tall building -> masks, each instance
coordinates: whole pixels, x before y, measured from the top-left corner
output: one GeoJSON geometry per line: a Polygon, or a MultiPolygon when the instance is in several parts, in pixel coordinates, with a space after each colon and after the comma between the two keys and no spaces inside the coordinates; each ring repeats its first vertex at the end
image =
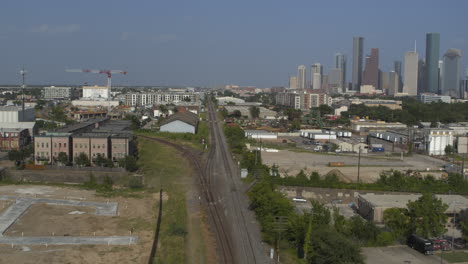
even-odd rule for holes
{"type": "Polygon", "coordinates": [[[444,77],[444,62],[443,60],[439,60],[438,65],[438,92],[436,93],[440,94],[442,93],[441,91],[443,83],[444,77]]]}
{"type": "Polygon", "coordinates": [[[329,92],[333,94],[339,94],[345,92],[345,87],[343,86],[343,82],[342,80],[343,76],[342,69],[340,68],[332,68],[330,71],[328,80],[329,82],[329,92]]]}
{"type": "Polygon", "coordinates": [[[457,49],[451,48],[444,55],[443,72],[443,76],[441,92],[443,95],[447,95],[452,97],[459,98],[460,96],[459,86],[461,78],[460,77],[460,69],[461,51],[457,49]]]}
{"type": "Polygon", "coordinates": [[[386,72],[380,71],[379,72],[379,85],[380,89],[384,91],[388,89],[388,74],[386,72]]]}
{"type": "Polygon", "coordinates": [[[298,65],[297,83],[297,88],[300,89],[305,89],[306,87],[306,66],[304,65],[300,65],[299,67],[298,65]]]}
{"type": "Polygon", "coordinates": [[[399,92],[399,84],[400,82],[398,73],[396,71],[392,71],[390,72],[389,73],[389,77],[388,90],[387,94],[393,96],[399,92]]]}
{"type": "Polygon", "coordinates": [[[371,54],[368,56],[366,56],[366,61],[365,68],[363,74],[362,81],[362,85],[370,85],[374,86],[375,89],[379,89],[379,52],[378,48],[372,48],[371,50],[371,54]]]}
{"type": "Polygon", "coordinates": [[[438,66],[440,47],[440,33],[426,33],[426,55],[425,59],[426,65],[426,92],[435,93],[439,93],[439,77],[438,66]]]}
{"type": "Polygon", "coordinates": [[[297,76],[290,76],[289,81],[289,88],[292,89],[297,89],[297,76]]]}
{"type": "Polygon", "coordinates": [[[426,65],[424,60],[422,59],[421,58],[418,62],[418,94],[424,93],[426,89],[426,77],[425,79],[426,73],[426,65]]]}
{"type": "Polygon", "coordinates": [[[354,37],[353,40],[353,56],[352,77],[352,89],[358,92],[362,83],[362,72],[363,56],[363,52],[364,38],[362,37],[354,37]]]}
{"type": "Polygon", "coordinates": [[[398,84],[398,88],[397,92],[402,92],[403,85],[402,78],[402,62],[400,61],[394,61],[394,70],[398,76],[399,83],[398,84]]]}
{"type": "Polygon", "coordinates": [[[311,88],[314,89],[321,89],[322,87],[322,83],[323,67],[320,63],[316,63],[312,65],[311,66],[311,88]]]}
{"type": "Polygon", "coordinates": [[[405,54],[405,65],[404,69],[405,77],[403,89],[403,93],[405,93],[409,95],[409,96],[413,96],[417,95],[418,81],[418,53],[415,51],[410,51],[405,54]]]}
{"type": "Polygon", "coordinates": [[[341,78],[342,82],[341,86],[344,92],[346,88],[346,71],[347,59],[346,55],[345,55],[341,53],[336,53],[335,56],[335,68],[337,69],[341,69],[342,73],[342,77],[341,78]]]}

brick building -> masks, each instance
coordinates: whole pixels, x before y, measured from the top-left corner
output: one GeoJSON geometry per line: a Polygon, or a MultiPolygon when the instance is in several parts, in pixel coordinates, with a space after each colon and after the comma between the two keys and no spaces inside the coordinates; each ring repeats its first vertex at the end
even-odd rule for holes
{"type": "Polygon", "coordinates": [[[34,144],[35,164],[41,165],[52,164],[56,164],[58,161],[58,157],[60,152],[64,152],[67,156],[69,161],[72,147],[71,144],[71,133],[48,133],[43,135],[39,135],[34,138],[34,144]]]}
{"type": "Polygon", "coordinates": [[[17,150],[21,149],[29,143],[30,139],[30,137],[29,130],[24,128],[0,128],[0,151],[4,151],[17,150]]]}

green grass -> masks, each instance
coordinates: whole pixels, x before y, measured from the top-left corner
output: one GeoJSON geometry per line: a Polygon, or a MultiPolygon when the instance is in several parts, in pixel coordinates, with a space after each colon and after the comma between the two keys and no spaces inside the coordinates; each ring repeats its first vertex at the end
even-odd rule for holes
{"type": "MultiPolygon", "coordinates": [[[[187,161],[180,157],[176,150],[170,147],[150,140],[139,138],[138,142],[140,158],[138,162],[145,179],[145,186],[156,193],[161,187],[168,196],[168,200],[163,203],[163,215],[160,234],[159,247],[156,259],[156,263],[186,263],[185,250],[186,248],[185,235],[187,231],[187,213],[185,197],[186,185],[185,186],[186,179],[190,172],[189,165],[187,161]]],[[[157,207],[153,210],[157,211],[157,207]]]]}
{"type": "Polygon", "coordinates": [[[445,252],[442,254],[436,254],[439,256],[443,255],[442,256],[443,259],[450,263],[457,263],[464,262],[468,262],[468,253],[464,252],[456,252],[448,253],[450,252],[445,252]]]}

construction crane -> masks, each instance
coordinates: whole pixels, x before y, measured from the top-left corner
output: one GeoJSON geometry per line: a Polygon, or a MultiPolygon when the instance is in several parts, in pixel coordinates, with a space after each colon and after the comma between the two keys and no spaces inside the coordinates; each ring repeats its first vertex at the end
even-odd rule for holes
{"type": "Polygon", "coordinates": [[[108,100],[110,100],[111,96],[110,97],[111,91],[111,80],[112,74],[121,74],[126,75],[127,73],[127,71],[117,70],[102,70],[82,69],[67,69],[66,72],[82,72],[89,73],[106,74],[107,76],[107,80],[108,96],[108,100]]]}

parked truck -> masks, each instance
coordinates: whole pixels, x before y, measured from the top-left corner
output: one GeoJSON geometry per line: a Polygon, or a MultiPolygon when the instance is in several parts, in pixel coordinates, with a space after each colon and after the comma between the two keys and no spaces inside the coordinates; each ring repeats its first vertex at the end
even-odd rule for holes
{"type": "Polygon", "coordinates": [[[408,238],[407,242],[410,247],[426,255],[433,255],[434,253],[434,248],[432,242],[429,240],[419,236],[415,234],[413,234],[408,238]]]}

